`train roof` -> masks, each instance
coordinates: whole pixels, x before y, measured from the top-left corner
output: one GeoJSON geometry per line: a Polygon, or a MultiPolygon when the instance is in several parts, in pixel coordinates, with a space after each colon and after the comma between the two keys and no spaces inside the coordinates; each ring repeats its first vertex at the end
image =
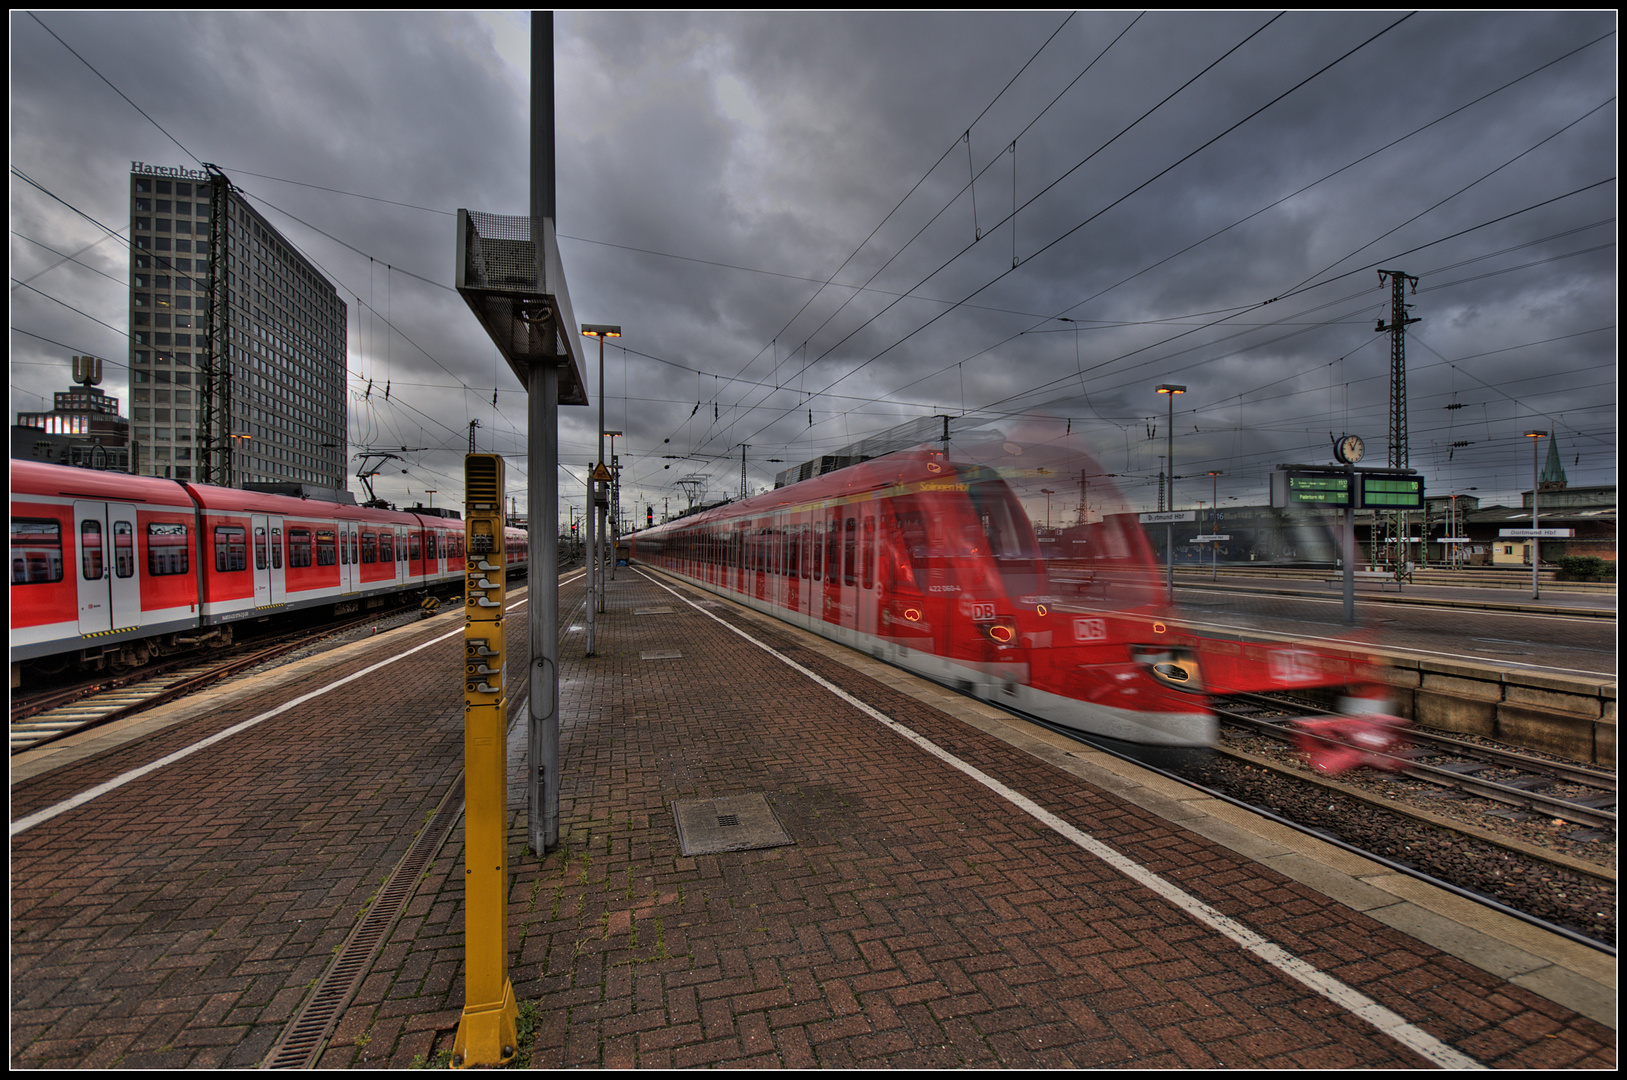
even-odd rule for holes
{"type": "Polygon", "coordinates": [[[771,512],[786,507],[838,501],[903,484],[929,484],[935,477],[944,476],[947,481],[959,478],[961,470],[982,468],[974,464],[957,461],[945,462],[941,452],[930,449],[917,449],[889,454],[763,493],[679,518],[656,528],[687,527],[771,512]]]}
{"type": "Polygon", "coordinates": [[[170,506],[191,506],[191,501],[180,482],[168,479],[59,465],[23,459],[12,459],[10,465],[10,485],[12,495],[71,497],[170,506]]]}

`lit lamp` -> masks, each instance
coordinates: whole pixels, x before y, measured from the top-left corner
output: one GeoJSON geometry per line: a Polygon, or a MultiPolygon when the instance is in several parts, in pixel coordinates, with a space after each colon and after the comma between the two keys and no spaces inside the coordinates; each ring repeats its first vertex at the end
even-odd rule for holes
{"type": "MultiPolygon", "coordinates": [[[[1532,439],[1533,455],[1532,527],[1533,533],[1538,529],[1538,489],[1539,483],[1538,440],[1548,435],[1548,431],[1531,430],[1524,432],[1524,437],[1532,439]]],[[[1530,539],[1530,549],[1532,564],[1533,599],[1540,599],[1539,568],[1539,538],[1534,535],[1530,539]]]]}
{"type": "MultiPolygon", "coordinates": [[[[1172,513],[1174,509],[1173,489],[1174,471],[1172,446],[1173,428],[1173,402],[1175,395],[1187,392],[1184,385],[1161,384],[1156,387],[1157,393],[1168,395],[1169,404],[1166,435],[1167,439],[1167,452],[1166,457],[1168,473],[1168,508],[1172,513]]],[[[1166,546],[1167,601],[1173,605],[1174,600],[1173,581],[1173,522],[1166,522],[1166,546]]]]}

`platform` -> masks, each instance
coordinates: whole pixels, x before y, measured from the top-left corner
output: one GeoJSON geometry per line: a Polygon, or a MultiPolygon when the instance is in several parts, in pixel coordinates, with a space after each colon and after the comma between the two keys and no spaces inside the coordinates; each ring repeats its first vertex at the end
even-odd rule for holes
{"type": "MultiPolygon", "coordinates": [[[[539,860],[525,854],[523,754],[511,753],[510,978],[536,1022],[526,1054],[532,1067],[1614,1067],[1614,959],[1503,918],[820,640],[622,568],[596,627],[599,656],[581,657],[579,585],[563,588],[561,845],[539,860]],[[695,851],[689,839],[759,821],[761,805],[783,834],[771,844],[695,851]],[[714,819],[685,830],[682,816],[709,802],[714,819]]],[[[13,1067],[259,1065],[455,778],[459,684],[435,678],[461,655],[454,637],[404,654],[455,627],[432,620],[194,704],[185,716],[146,720],[146,741],[73,763],[71,747],[42,775],[13,785],[13,822],[78,788],[231,724],[298,702],[257,726],[13,837],[13,1067]],[[344,710],[307,696],[329,671],[356,675],[344,710]]],[[[404,1066],[449,1051],[462,1005],[461,832],[438,849],[327,1039],[322,1067],[404,1066]]]]}

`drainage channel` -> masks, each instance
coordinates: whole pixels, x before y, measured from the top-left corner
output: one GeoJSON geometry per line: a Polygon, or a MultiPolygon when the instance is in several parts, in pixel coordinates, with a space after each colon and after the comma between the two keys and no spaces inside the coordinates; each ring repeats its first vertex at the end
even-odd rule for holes
{"type": "Polygon", "coordinates": [[[463,812],[464,776],[460,773],[429,821],[382,888],[376,900],[339,951],[336,958],[263,1062],[263,1068],[312,1068],[342,1014],[354,996],[416,888],[420,876],[447,839],[463,812]]]}

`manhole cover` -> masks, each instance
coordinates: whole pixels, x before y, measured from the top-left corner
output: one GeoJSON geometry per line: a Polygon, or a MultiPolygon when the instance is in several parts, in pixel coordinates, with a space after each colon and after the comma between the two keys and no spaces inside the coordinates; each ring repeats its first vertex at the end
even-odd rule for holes
{"type": "Polygon", "coordinates": [[[681,853],[685,855],[705,854],[786,846],[794,843],[776,817],[765,796],[752,794],[706,800],[673,803],[673,810],[678,829],[681,853]]]}

